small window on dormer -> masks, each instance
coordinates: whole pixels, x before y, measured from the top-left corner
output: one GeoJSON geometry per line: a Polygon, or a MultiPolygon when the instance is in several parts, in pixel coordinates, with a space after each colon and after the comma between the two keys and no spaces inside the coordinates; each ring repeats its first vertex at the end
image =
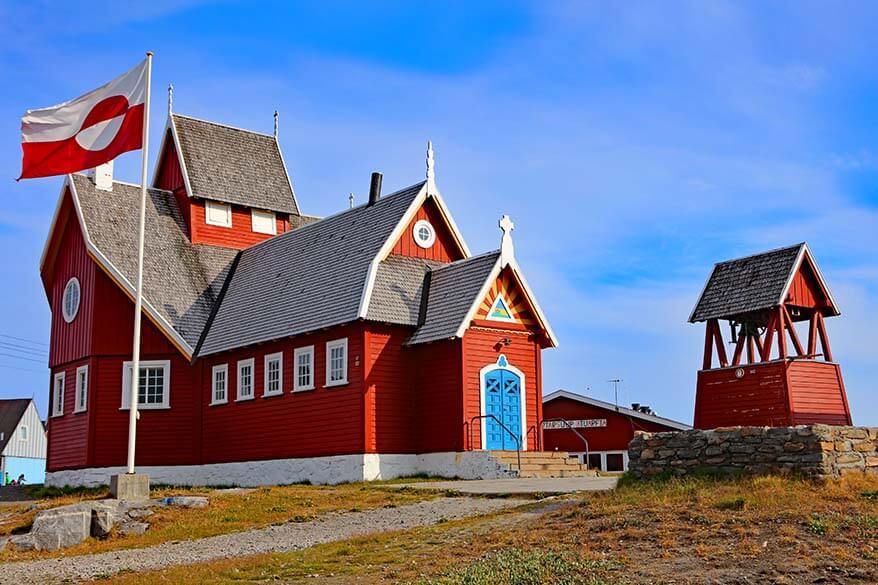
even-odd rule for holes
{"type": "Polygon", "coordinates": [[[256,233],[275,235],[276,233],[276,220],[275,213],[270,211],[254,210],[251,211],[252,225],[252,231],[256,233]]]}
{"type": "Polygon", "coordinates": [[[228,204],[211,201],[206,201],[206,224],[224,227],[232,227],[232,213],[231,206],[228,204]]]}

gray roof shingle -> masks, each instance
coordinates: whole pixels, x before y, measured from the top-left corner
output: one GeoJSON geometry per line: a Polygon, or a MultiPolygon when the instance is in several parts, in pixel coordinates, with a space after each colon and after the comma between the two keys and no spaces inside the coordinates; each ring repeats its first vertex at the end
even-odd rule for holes
{"type": "Polygon", "coordinates": [[[298,215],[299,210],[276,138],[273,136],[240,129],[172,113],[171,120],[175,127],[193,196],[256,208],[298,215]]]}
{"type": "Polygon", "coordinates": [[[31,399],[4,399],[0,401],[0,454],[5,449],[6,445],[11,438],[19,422],[30,404],[31,399]]]}
{"type": "Polygon", "coordinates": [[[220,306],[198,352],[202,356],[356,320],[362,294],[370,265],[423,186],[422,182],[382,198],[372,206],[363,205],[291,231],[243,250],[220,306]]]}
{"type": "Polygon", "coordinates": [[[367,316],[369,320],[414,326],[418,324],[425,278],[431,269],[443,266],[441,262],[425,259],[391,255],[379,265],[367,316]]]}
{"type": "Polygon", "coordinates": [[[715,267],[690,318],[690,322],[699,322],[714,318],[724,318],[762,310],[778,306],[780,298],[795,266],[796,260],[805,243],[801,243],[796,245],[719,263],[715,267]]]}
{"type": "MultiPolygon", "coordinates": [[[[147,199],[144,262],[144,297],[173,327],[193,349],[196,345],[211,313],[228,271],[237,251],[219,247],[190,244],[184,221],[171,192],[149,189],[147,199]]],[[[72,179],[88,234],[93,243],[101,252],[133,285],[136,281],[137,245],[137,224],[140,195],[139,186],[115,182],[111,192],[98,190],[87,176],[75,174],[72,179]]]]}
{"type": "Polygon", "coordinates": [[[431,273],[424,322],[406,343],[412,345],[454,337],[472,305],[476,302],[477,296],[499,257],[499,251],[494,251],[462,260],[434,269],[431,273]]]}

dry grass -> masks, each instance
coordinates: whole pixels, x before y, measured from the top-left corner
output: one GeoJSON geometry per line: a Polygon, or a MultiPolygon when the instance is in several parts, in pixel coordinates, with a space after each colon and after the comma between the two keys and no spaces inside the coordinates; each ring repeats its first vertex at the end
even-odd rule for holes
{"type": "Polygon", "coordinates": [[[424,582],[431,583],[481,582],[464,578],[485,563],[496,563],[496,553],[507,551],[540,552],[557,552],[568,561],[588,568],[580,575],[587,583],[632,583],[721,581],[745,576],[754,582],[778,581],[800,582],[802,575],[828,574],[830,582],[854,578],[862,582],[878,582],[878,500],[878,478],[853,477],[825,483],[774,477],[717,480],[706,478],[644,483],[625,483],[615,492],[584,495],[577,501],[545,514],[506,512],[407,531],[331,543],[296,552],[258,556],[115,578],[118,583],[173,583],[188,584],[261,582],[267,580],[290,583],[309,582],[348,583],[424,582]]]}
{"type": "MultiPolygon", "coordinates": [[[[89,539],[80,545],[52,553],[46,552],[15,552],[8,550],[0,551],[0,562],[85,554],[148,546],[171,541],[181,541],[235,532],[289,522],[306,522],[329,512],[347,512],[402,505],[434,498],[439,493],[407,488],[389,489],[367,484],[348,484],[337,486],[319,486],[297,485],[258,488],[246,494],[218,494],[214,490],[190,488],[161,488],[153,490],[153,498],[159,498],[174,495],[206,495],[210,497],[210,505],[205,509],[153,508],[155,513],[147,519],[151,528],[143,535],[122,536],[114,534],[105,540],[89,539]]],[[[79,495],[68,495],[40,502],[41,507],[52,507],[106,496],[106,491],[94,491],[79,495]]],[[[36,510],[22,513],[2,528],[8,533],[15,527],[26,527],[31,523],[36,510]]]]}

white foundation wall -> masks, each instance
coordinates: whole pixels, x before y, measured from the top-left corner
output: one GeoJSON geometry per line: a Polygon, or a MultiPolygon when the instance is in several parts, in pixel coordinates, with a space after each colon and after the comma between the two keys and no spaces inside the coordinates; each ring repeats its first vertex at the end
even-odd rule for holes
{"type": "MultiPolygon", "coordinates": [[[[362,454],[337,456],[178,466],[145,466],[136,468],[138,472],[148,475],[152,484],[199,486],[234,486],[249,487],[265,485],[280,485],[304,482],[324,485],[390,479],[418,475],[466,479],[493,479],[511,476],[507,466],[500,464],[485,451],[418,454],[362,454]]],[[[125,473],[127,469],[121,466],[46,472],[46,485],[60,487],[67,485],[92,487],[108,484],[111,475],[125,473]]]]}

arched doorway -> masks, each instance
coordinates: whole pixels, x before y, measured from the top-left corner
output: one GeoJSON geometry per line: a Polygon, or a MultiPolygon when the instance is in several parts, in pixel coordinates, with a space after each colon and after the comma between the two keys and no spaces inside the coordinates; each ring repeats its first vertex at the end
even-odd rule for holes
{"type": "Polygon", "coordinates": [[[509,364],[505,356],[501,354],[496,364],[492,364],[483,368],[480,373],[481,379],[481,414],[486,416],[482,420],[482,448],[489,450],[515,450],[518,444],[512,434],[520,441],[522,450],[526,450],[526,441],[525,376],[521,371],[509,364]],[[502,425],[496,421],[501,421],[502,425]]]}

